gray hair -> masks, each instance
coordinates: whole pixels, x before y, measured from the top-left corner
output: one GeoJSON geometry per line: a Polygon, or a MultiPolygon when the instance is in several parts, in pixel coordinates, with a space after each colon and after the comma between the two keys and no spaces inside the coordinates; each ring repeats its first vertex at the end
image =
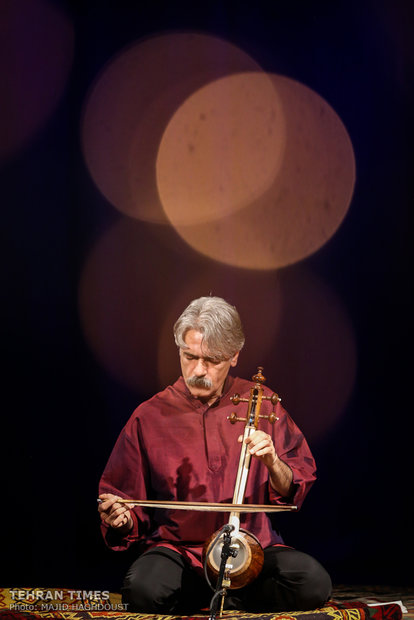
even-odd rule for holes
{"type": "Polygon", "coordinates": [[[186,348],[185,335],[189,330],[193,329],[203,334],[203,342],[208,350],[209,354],[220,360],[229,359],[242,349],[245,341],[241,320],[236,308],[219,297],[202,297],[191,302],[178,319],[174,326],[174,337],[178,348],[186,348]]]}

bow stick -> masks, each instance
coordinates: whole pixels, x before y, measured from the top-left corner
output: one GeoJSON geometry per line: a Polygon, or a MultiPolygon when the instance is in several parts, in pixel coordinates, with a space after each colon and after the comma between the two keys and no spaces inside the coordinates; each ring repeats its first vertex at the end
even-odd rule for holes
{"type": "MultiPolygon", "coordinates": [[[[293,505],[271,505],[249,504],[221,503],[199,502],[173,501],[143,500],[120,499],[116,501],[121,504],[129,505],[132,507],[137,506],[155,508],[203,511],[226,512],[232,512],[234,511],[247,513],[262,512],[275,512],[292,511],[297,510],[297,506],[293,505]]],[[[102,503],[102,499],[97,499],[98,503],[102,503]]]]}

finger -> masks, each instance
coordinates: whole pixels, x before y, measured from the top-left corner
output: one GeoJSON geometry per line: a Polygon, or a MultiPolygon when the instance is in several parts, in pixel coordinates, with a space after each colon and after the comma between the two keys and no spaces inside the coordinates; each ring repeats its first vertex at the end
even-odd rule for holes
{"type": "Polygon", "coordinates": [[[129,519],[129,511],[127,511],[113,519],[111,524],[113,528],[117,528],[122,526],[128,523],[129,519]]]}
{"type": "Polygon", "coordinates": [[[121,519],[119,515],[109,514],[111,515],[108,515],[104,516],[103,520],[105,524],[111,527],[117,527],[118,524],[121,519]]]}
{"type": "Polygon", "coordinates": [[[117,503],[117,498],[114,498],[114,500],[109,502],[110,505],[108,507],[105,502],[98,509],[102,519],[106,522],[108,518],[115,517],[125,512],[128,509],[123,505],[117,503]]]}
{"type": "Polygon", "coordinates": [[[104,513],[101,513],[101,517],[104,522],[108,525],[109,525],[113,526],[114,520],[115,520],[126,513],[127,509],[122,506],[118,505],[118,507],[113,507],[108,511],[104,513]]]}
{"type": "Polygon", "coordinates": [[[114,504],[113,506],[110,515],[116,517],[126,513],[129,510],[124,505],[114,504]]]}
{"type": "MultiPolygon", "coordinates": [[[[245,440],[244,439],[246,445],[247,445],[255,441],[255,439],[254,434],[251,435],[246,437],[245,440]]],[[[257,437],[256,438],[257,440],[257,437]]]]}
{"type": "Polygon", "coordinates": [[[273,450],[272,450],[271,446],[268,446],[255,452],[255,456],[260,457],[270,454],[273,454],[273,450]]]}
{"type": "Polygon", "coordinates": [[[269,447],[269,442],[266,440],[262,440],[262,441],[252,444],[250,448],[249,449],[250,454],[257,454],[258,451],[264,448],[269,447]]]}
{"type": "Polygon", "coordinates": [[[261,439],[268,438],[266,437],[271,437],[262,431],[255,431],[245,439],[245,443],[248,444],[252,442],[255,443],[261,439]]]}
{"type": "Polygon", "coordinates": [[[108,512],[108,511],[120,498],[117,496],[109,494],[104,494],[99,498],[103,500],[102,503],[99,504],[98,509],[101,512],[108,512]]]}
{"type": "Polygon", "coordinates": [[[112,494],[108,493],[103,493],[99,495],[99,497],[98,502],[99,500],[101,504],[102,503],[112,500],[119,499],[117,495],[112,494]]]}
{"type": "Polygon", "coordinates": [[[111,527],[116,528],[122,526],[124,518],[123,517],[118,517],[114,519],[111,519],[110,523],[111,527]]]}

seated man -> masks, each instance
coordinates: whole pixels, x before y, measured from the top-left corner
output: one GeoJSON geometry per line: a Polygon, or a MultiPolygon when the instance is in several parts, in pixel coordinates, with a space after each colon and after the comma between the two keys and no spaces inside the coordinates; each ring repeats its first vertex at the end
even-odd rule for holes
{"type": "MultiPolygon", "coordinates": [[[[230,424],[227,418],[235,410],[230,398],[235,392],[248,399],[252,382],[229,376],[229,369],[236,366],[245,339],[237,310],[221,298],[204,297],[191,302],[174,325],[174,337],[179,350],[182,375],[177,381],[137,408],[120,434],[101,479],[99,508],[105,542],[114,550],[124,550],[134,543],[138,555],[124,579],[122,594],[129,611],[161,613],[189,613],[208,606],[213,593],[208,587],[202,569],[202,548],[207,539],[228,521],[226,513],[135,507],[119,503],[120,498],[128,499],[203,502],[231,502],[240,453],[240,424],[230,424]]],[[[256,536],[264,550],[264,563],[261,573],[251,584],[228,592],[228,600],[241,609],[260,611],[308,610],[323,605],[331,594],[331,579],[322,566],[310,556],[285,545],[275,523],[275,514],[257,513],[241,514],[241,527],[256,536]]],[[[315,463],[305,438],[279,402],[276,406],[277,421],[273,425],[267,422],[244,440],[252,457],[244,501],[253,504],[295,504],[299,508],[315,479],[315,463]]],[[[263,399],[261,412],[268,415],[274,407],[269,401],[263,399]]],[[[264,387],[266,395],[272,392],[264,387]]]]}

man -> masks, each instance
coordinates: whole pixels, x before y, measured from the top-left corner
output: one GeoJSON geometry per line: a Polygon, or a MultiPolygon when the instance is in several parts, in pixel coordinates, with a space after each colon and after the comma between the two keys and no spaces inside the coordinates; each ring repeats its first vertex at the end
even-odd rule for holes
{"type": "MultiPolygon", "coordinates": [[[[229,376],[229,370],[236,365],[245,339],[237,310],[221,298],[203,297],[190,303],[174,325],[174,337],[179,350],[182,375],[176,382],[137,408],[120,434],[101,479],[99,508],[104,538],[109,547],[119,551],[136,544],[137,558],[125,577],[122,594],[129,611],[161,613],[188,613],[208,605],[212,595],[203,576],[201,556],[204,542],[228,521],[226,513],[134,508],[118,502],[119,498],[200,502],[231,502],[239,459],[242,426],[230,424],[227,418],[235,410],[229,398],[235,393],[248,398],[252,382],[229,376]]],[[[254,611],[308,610],[323,605],[331,594],[331,580],[323,567],[310,556],[284,545],[275,523],[275,515],[258,512],[241,515],[241,527],[256,536],[264,550],[265,559],[262,571],[254,582],[240,589],[230,591],[228,599],[238,608],[254,611]]],[[[315,463],[304,436],[280,404],[276,406],[277,421],[272,425],[266,421],[245,440],[252,457],[245,495],[246,503],[265,504],[296,504],[299,508],[315,479],[315,463]]],[[[263,400],[261,414],[269,414],[274,407],[269,401],[263,400]]]]}

